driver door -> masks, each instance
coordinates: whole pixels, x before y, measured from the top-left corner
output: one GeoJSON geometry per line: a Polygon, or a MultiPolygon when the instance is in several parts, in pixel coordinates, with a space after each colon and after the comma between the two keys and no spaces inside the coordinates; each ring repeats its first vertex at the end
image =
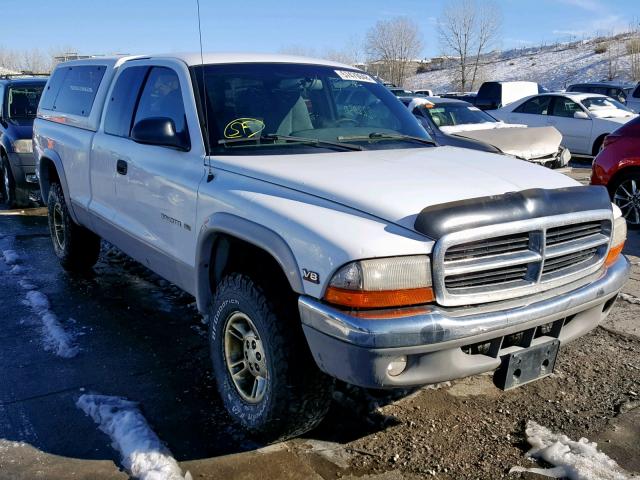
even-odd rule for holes
{"type": "Polygon", "coordinates": [[[552,101],[550,112],[548,116],[548,124],[555,127],[563,136],[563,145],[568,148],[573,153],[592,155],[590,142],[592,125],[593,121],[589,118],[574,118],[575,112],[584,112],[581,106],[569,98],[561,96],[555,96],[552,101]]]}

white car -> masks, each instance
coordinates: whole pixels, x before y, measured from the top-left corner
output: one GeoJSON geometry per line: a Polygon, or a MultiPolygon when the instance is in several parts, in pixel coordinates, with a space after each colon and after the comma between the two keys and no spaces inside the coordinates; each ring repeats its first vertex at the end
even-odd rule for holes
{"type": "Polygon", "coordinates": [[[494,116],[506,122],[525,124],[529,126],[553,126],[563,134],[563,145],[570,149],[572,153],[582,155],[595,156],[601,148],[605,136],[618,128],[623,124],[636,117],[634,113],[619,102],[604,95],[566,92],[539,94],[522,99],[502,108],[491,112],[494,116]]]}
{"type": "Polygon", "coordinates": [[[98,58],[62,63],[56,67],[41,98],[34,126],[34,149],[43,197],[47,199],[53,250],[66,270],[87,270],[97,262],[102,237],[196,298],[198,309],[209,320],[209,343],[215,381],[228,414],[247,429],[270,441],[298,435],[318,425],[332,402],[333,377],[369,388],[407,388],[496,370],[496,384],[508,389],[551,374],[559,347],[595,328],[608,314],[631,268],[621,252],[626,236],[626,222],[602,187],[582,186],[565,175],[502,155],[435,145],[410,112],[386,88],[365,72],[335,62],[277,55],[199,53],[188,55],[98,58]]]}

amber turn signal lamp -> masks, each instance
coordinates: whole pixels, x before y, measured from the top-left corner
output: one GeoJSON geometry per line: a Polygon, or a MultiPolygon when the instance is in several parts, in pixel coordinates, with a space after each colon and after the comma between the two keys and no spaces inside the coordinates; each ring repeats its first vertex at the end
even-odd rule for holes
{"type": "Polygon", "coordinates": [[[325,300],[330,303],[342,306],[356,309],[363,308],[383,308],[416,305],[427,303],[435,300],[435,296],[432,288],[421,288],[398,290],[374,291],[357,291],[332,287],[331,286],[326,289],[325,300]]]}

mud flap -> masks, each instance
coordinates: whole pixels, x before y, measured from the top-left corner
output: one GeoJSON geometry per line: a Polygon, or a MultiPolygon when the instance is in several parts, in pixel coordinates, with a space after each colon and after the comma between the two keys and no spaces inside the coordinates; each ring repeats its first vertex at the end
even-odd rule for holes
{"type": "Polygon", "coordinates": [[[560,344],[558,339],[547,342],[501,356],[502,364],[496,371],[494,377],[494,383],[499,389],[508,390],[529,383],[549,375],[553,372],[560,344]]]}

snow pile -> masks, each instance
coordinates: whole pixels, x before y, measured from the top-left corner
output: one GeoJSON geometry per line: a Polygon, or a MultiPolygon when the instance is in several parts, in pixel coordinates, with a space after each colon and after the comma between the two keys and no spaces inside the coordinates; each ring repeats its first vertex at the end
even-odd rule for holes
{"type": "Polygon", "coordinates": [[[27,277],[20,279],[18,283],[25,290],[34,290],[37,288],[36,287],[27,277]]]}
{"type": "Polygon", "coordinates": [[[565,435],[556,434],[533,421],[528,421],[526,429],[527,439],[532,448],[527,455],[536,458],[540,458],[556,466],[550,469],[514,467],[508,472],[529,472],[553,478],[568,478],[572,480],[629,480],[633,478],[619,467],[615,461],[597,449],[597,443],[587,441],[586,437],[574,442],[565,435]]]}
{"type": "Polygon", "coordinates": [[[109,435],[113,442],[113,447],[117,449],[122,456],[122,464],[132,476],[140,480],[190,480],[191,476],[189,472],[184,477],[175,459],[152,430],[139,410],[137,403],[125,399],[121,397],[85,394],[80,396],[76,404],[83,412],[91,417],[99,426],[100,430],[109,435]]]}
{"type": "Polygon", "coordinates": [[[41,292],[34,289],[27,291],[26,302],[42,320],[45,350],[54,352],[57,355],[64,358],[71,358],[77,355],[79,348],[73,342],[73,336],[66,332],[58,320],[56,315],[50,311],[50,306],[48,298],[41,292]]]}
{"type": "Polygon", "coordinates": [[[19,259],[19,257],[17,253],[13,250],[5,250],[1,253],[3,254],[4,260],[8,265],[12,265],[16,264],[19,259]]]}

